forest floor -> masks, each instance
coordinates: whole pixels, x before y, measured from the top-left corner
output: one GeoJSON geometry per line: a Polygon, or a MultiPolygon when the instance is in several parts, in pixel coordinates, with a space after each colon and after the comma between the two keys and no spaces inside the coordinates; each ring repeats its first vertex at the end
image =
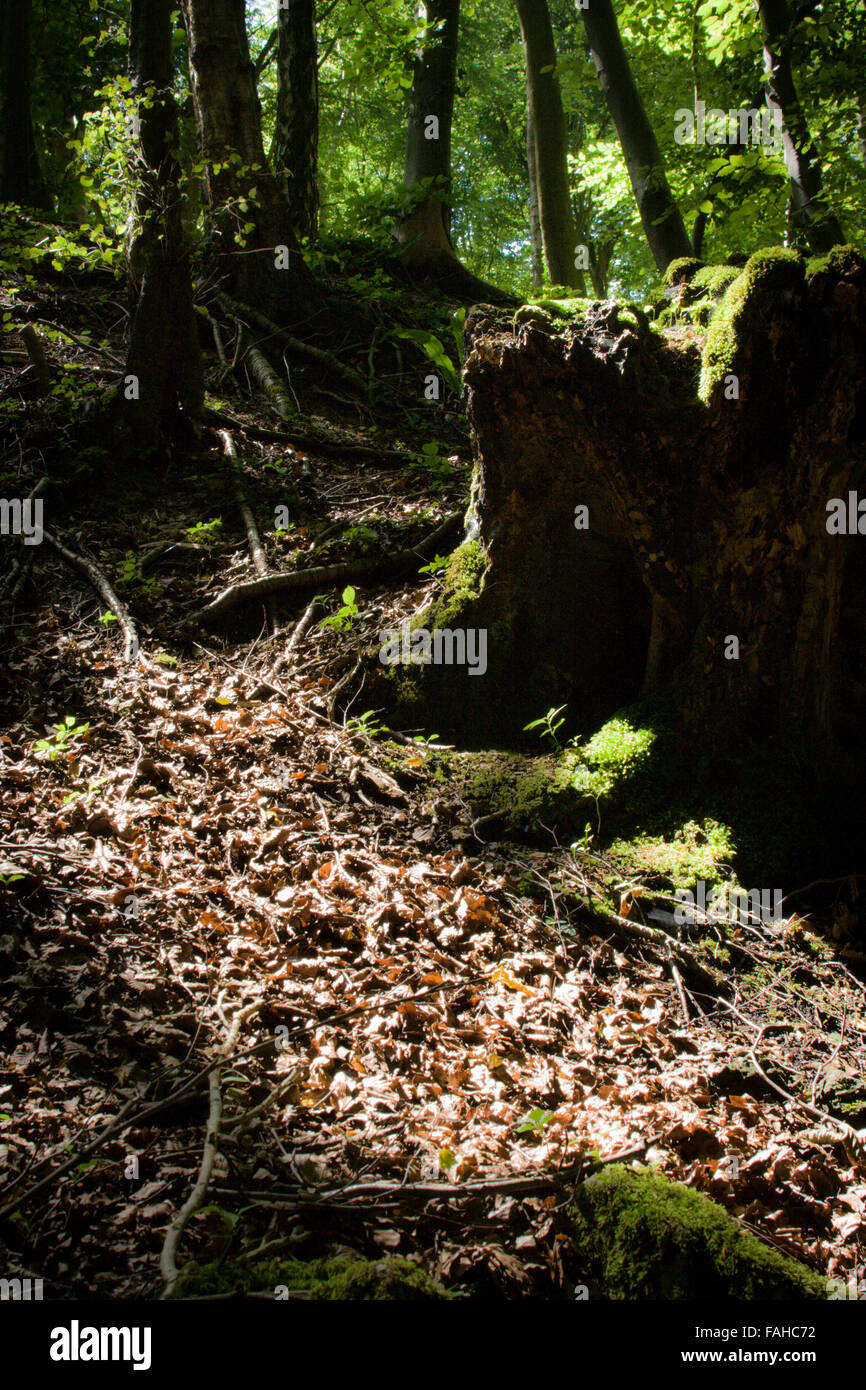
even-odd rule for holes
{"type": "MultiPolygon", "coordinates": [[[[208,1069],[223,1059],[219,1151],[199,1206],[181,1237],[178,1263],[281,1253],[305,1259],[341,1250],[412,1257],[455,1292],[492,1298],[569,1298],[585,1277],[568,1226],[569,1176],[580,1158],[630,1153],[710,1195],[775,1247],[840,1280],[862,1274],[866,1258],[866,1176],[861,1158],[802,1103],[862,1125],[866,1006],[862,955],[839,952],[821,922],[754,931],[702,963],[646,924],[637,877],[629,899],[603,849],[499,840],[466,795],[462,755],[431,730],[375,731],[388,716],[366,709],[357,654],[430,598],[436,574],[356,583],[357,612],[328,628],[321,620],[340,605],[337,586],[287,656],[285,647],[314,592],[284,600],[276,639],[254,605],[216,635],[195,627],[190,616],[227,584],[253,575],[217,432],[207,429],[200,448],[94,490],[84,481],[101,445],[62,449],[64,542],[96,560],[136,617],[145,662],[124,665],[116,626],[97,595],[47,544],[31,548],[33,570],[5,618],[6,667],[0,692],[0,1040],[0,1233],[7,1269],[43,1277],[54,1298],[157,1296],[165,1230],[194,1189],[209,1125],[208,1069]]],[[[460,420],[439,407],[428,437],[441,442],[419,461],[417,424],[408,406],[385,431],[365,409],[351,426],[344,402],[283,424],[232,386],[212,359],[208,386],[219,415],[286,435],[268,440],[232,430],[272,571],[378,555],[413,544],[466,502],[471,455],[460,420]],[[287,504],[289,523],[276,531],[268,518],[287,504]],[[359,438],[384,451],[356,455],[359,438]]],[[[7,313],[57,325],[80,342],[42,329],[58,381],[100,389],[123,354],[122,315],[95,314],[89,286],[57,280],[4,299],[7,313]]],[[[38,399],[14,342],[2,361],[4,495],[24,495],[55,463],[53,450],[73,393],[38,399]]],[[[10,566],[19,542],[2,538],[10,566]]]]}

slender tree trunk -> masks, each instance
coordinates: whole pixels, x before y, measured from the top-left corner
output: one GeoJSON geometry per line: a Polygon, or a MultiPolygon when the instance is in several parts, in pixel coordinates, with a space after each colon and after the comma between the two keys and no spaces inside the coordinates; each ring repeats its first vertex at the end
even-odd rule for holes
{"type": "Polygon", "coordinates": [[[624,50],[611,0],[590,0],[589,6],[581,12],[592,55],[603,91],[616,127],[644,231],[658,270],[663,272],[672,259],[691,255],[691,246],[683,221],[668,184],[659,147],[639,94],[624,50]]]}
{"type": "Polygon", "coordinates": [[[278,89],[275,133],[271,151],[271,161],[297,237],[316,238],[318,227],[318,192],[317,169],[318,134],[318,64],[316,14],[316,0],[288,0],[288,7],[280,9],[277,65],[278,89]]]}
{"type": "Polygon", "coordinates": [[[31,114],[30,37],[32,7],[31,0],[0,0],[0,201],[41,208],[47,207],[47,198],[39,167],[31,114]]]}
{"type": "Polygon", "coordinates": [[[822,254],[845,240],[842,228],[822,194],[822,172],[819,154],[812,140],[794,81],[788,41],[790,21],[786,0],[755,0],[762,30],[766,75],[766,103],[775,118],[781,120],[785,162],[789,177],[794,225],[803,234],[814,254],[822,254]]]}
{"type": "Polygon", "coordinates": [[[575,267],[575,228],[568,181],[566,124],[556,69],[556,50],[547,0],[516,0],[525,56],[527,95],[535,141],[535,157],[541,232],[549,277],[553,283],[573,287],[581,297],[586,293],[583,272],[575,267]]]}
{"type": "Polygon", "coordinates": [[[451,135],[456,78],[460,0],[419,0],[419,17],[439,27],[427,36],[417,55],[410,98],[404,180],[406,188],[411,191],[424,181],[433,181],[430,192],[397,227],[397,240],[408,248],[403,254],[403,263],[410,267],[432,269],[456,260],[450,237],[451,135]]]}
{"type": "Polygon", "coordinates": [[[247,37],[245,0],[182,0],[189,45],[191,87],[196,114],[201,154],[206,164],[205,186],[219,268],[233,293],[276,319],[308,316],[319,302],[311,277],[301,257],[287,209],[263,149],[260,106],[247,37]]]}
{"type": "Polygon", "coordinates": [[[529,194],[530,269],[532,289],[538,289],[543,286],[544,276],[543,246],[542,242],[538,190],[535,136],[531,110],[527,99],[526,141],[529,194]]]}
{"type": "Polygon", "coordinates": [[[172,11],[175,0],[131,0],[128,69],[137,122],[139,180],[136,201],[136,232],[129,254],[131,291],[136,302],[124,384],[118,398],[118,409],[124,425],[135,434],[136,442],[153,441],[175,430],[180,408],[197,431],[203,403],[203,381],[196,317],[193,306],[188,244],[184,235],[179,181],[177,112],[173,94],[172,11]]]}

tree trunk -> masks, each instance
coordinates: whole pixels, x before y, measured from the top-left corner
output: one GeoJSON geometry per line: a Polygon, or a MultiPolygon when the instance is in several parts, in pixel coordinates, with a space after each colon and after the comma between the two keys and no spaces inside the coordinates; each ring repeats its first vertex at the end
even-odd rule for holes
{"type": "Polygon", "coordinates": [[[406,248],[402,255],[404,265],[416,269],[433,270],[457,261],[450,238],[451,135],[456,79],[460,0],[419,0],[419,16],[438,27],[425,38],[416,58],[409,107],[404,183],[410,193],[430,181],[427,192],[397,227],[397,241],[406,248]]]}
{"type": "Polygon", "coordinates": [[[178,119],[173,94],[172,14],[173,0],[131,0],[128,69],[138,125],[138,187],[136,197],[136,233],[129,252],[130,285],[136,303],[124,385],[117,400],[122,424],[140,441],[153,441],[176,430],[180,408],[197,432],[203,404],[203,381],[196,317],[193,306],[188,243],[184,235],[178,161],[178,119]]]}
{"type": "Polygon", "coordinates": [[[556,50],[547,0],[516,0],[524,51],[528,103],[535,140],[535,158],[540,221],[545,258],[551,283],[573,287],[581,297],[586,290],[583,272],[575,267],[575,228],[569,190],[566,125],[559,84],[556,74],[556,50]]]}
{"type": "Polygon", "coordinates": [[[319,304],[314,284],[298,250],[294,229],[263,150],[261,112],[247,38],[245,0],[182,0],[189,46],[190,76],[202,157],[206,163],[205,188],[211,215],[214,247],[224,284],[237,297],[255,305],[276,321],[306,318],[319,304]]]}
{"type": "Polygon", "coordinates": [[[30,40],[32,0],[0,0],[0,201],[43,209],[47,207],[47,199],[39,167],[31,115],[30,40]]]}
{"type": "Polygon", "coordinates": [[[315,238],[318,230],[318,192],[317,169],[318,132],[318,63],[316,13],[316,0],[288,0],[288,7],[279,9],[279,33],[277,62],[278,86],[276,123],[270,158],[297,237],[315,238]]]}
{"type": "Polygon", "coordinates": [[[668,184],[660,151],[651,125],[647,117],[624,50],[611,0],[590,0],[590,4],[581,13],[599,80],[616,127],[645,234],[659,272],[663,273],[673,259],[691,256],[691,246],[683,221],[668,184]]]}
{"type": "Polygon", "coordinates": [[[535,138],[531,109],[527,99],[526,141],[529,196],[530,268],[532,289],[536,290],[542,288],[544,281],[544,266],[538,192],[538,183],[535,138]]]}
{"type": "MultiPolygon", "coordinates": [[[[775,249],[754,256],[729,291],[706,335],[700,397],[694,392],[701,350],[675,331],[659,336],[610,303],[593,306],[586,319],[559,331],[536,315],[516,328],[512,317],[482,307],[468,315],[464,383],[476,454],[472,531],[483,556],[484,582],[462,595],[448,588],[423,624],[488,633],[486,678],[474,680],[458,667],[422,667],[421,698],[436,710],[436,727],[487,746],[521,742],[523,726],[551,707],[568,704],[568,730],[588,734],[619,709],[641,698],[667,705],[684,749],[698,761],[767,745],[774,738],[790,760],[803,748],[810,764],[840,779],[864,763],[861,731],[866,720],[866,499],[866,261],[849,246],[831,253],[829,267],[807,280],[798,253],[775,249]]],[[[413,725],[429,715],[415,703],[413,725]]]]}
{"type": "Polygon", "coordinates": [[[781,124],[785,162],[789,177],[794,226],[804,235],[814,254],[822,254],[844,241],[843,229],[822,194],[822,175],[820,159],[811,137],[794,82],[788,39],[790,23],[786,0],[755,0],[760,19],[764,46],[767,108],[781,124]]]}

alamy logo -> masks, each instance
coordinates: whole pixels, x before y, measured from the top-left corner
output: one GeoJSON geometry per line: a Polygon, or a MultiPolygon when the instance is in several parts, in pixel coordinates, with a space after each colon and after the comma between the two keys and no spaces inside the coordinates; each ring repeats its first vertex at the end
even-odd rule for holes
{"type": "Polygon", "coordinates": [[[55,1361],[132,1361],[134,1371],[147,1370],[151,1367],[151,1346],[152,1330],[148,1327],[80,1327],[78,1320],[72,1320],[69,1327],[54,1327],[51,1333],[50,1358],[55,1361]]]}
{"type": "Polygon", "coordinates": [[[705,102],[698,100],[694,112],[686,108],[678,108],[673,115],[677,125],[674,131],[674,141],[679,144],[725,144],[739,146],[764,146],[778,153],[782,150],[782,116],[778,108],[737,108],[726,111],[719,108],[706,109],[705,102]]]}
{"type": "Polygon", "coordinates": [[[0,1301],[41,1301],[43,1297],[43,1282],[42,1278],[33,1279],[29,1278],[22,1279],[18,1278],[9,1279],[0,1277],[0,1301]]]}
{"type": "Polygon", "coordinates": [[[36,545],[41,543],[43,538],[43,501],[39,499],[17,499],[0,499],[0,534],[23,536],[25,545],[36,545]]]}
{"type": "Polygon", "coordinates": [[[694,923],[698,916],[705,919],[732,921],[743,925],[776,922],[782,919],[783,890],[755,889],[748,891],[725,884],[716,885],[707,893],[706,882],[698,881],[695,892],[688,890],[677,890],[674,896],[678,905],[674,913],[675,922],[679,925],[694,923]]]}
{"type": "Polygon", "coordinates": [[[846,500],[842,498],[831,498],[826,505],[827,515],[826,528],[829,534],[866,535],[866,497],[860,499],[856,491],[850,490],[846,500]]]}
{"type": "Polygon", "coordinates": [[[410,620],[404,620],[401,629],[389,629],[380,633],[379,661],[384,665],[406,664],[467,665],[469,675],[483,675],[487,668],[487,629],[435,629],[431,632],[423,628],[411,629],[410,620]]]}

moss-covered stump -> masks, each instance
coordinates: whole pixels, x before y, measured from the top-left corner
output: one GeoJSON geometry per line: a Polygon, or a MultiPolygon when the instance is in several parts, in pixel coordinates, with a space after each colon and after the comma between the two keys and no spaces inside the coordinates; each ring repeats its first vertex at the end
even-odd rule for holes
{"type": "Polygon", "coordinates": [[[742,266],[729,264],[708,265],[694,258],[682,258],[671,262],[665,274],[664,296],[655,304],[657,325],[662,328],[680,326],[707,326],[718,303],[734,280],[740,275],[742,266]]]}
{"type": "Polygon", "coordinates": [[[619,1165],[608,1168],[579,1185],[570,1211],[578,1260],[584,1278],[601,1296],[615,1300],[826,1300],[826,1281],[805,1266],[764,1244],[709,1198],[649,1171],[636,1172],[619,1165]]]}
{"type": "MultiPolygon", "coordinates": [[[[866,717],[866,506],[856,491],[866,475],[866,263],[852,248],[838,248],[821,262],[807,264],[791,250],[760,251],[731,279],[699,349],[694,331],[652,329],[641,314],[609,303],[592,305],[583,317],[565,325],[539,307],[523,317],[478,307],[467,318],[466,398],[477,453],[470,526],[473,583],[465,584],[465,549],[446,577],[443,594],[415,625],[486,632],[486,673],[473,676],[463,664],[394,667],[387,678],[406,722],[490,746],[527,745],[522,726],[554,706],[567,705],[567,732],[590,733],[612,713],[637,699],[662,698],[675,710],[684,741],[701,757],[748,749],[773,737],[785,748],[795,739],[836,784],[864,766],[860,730],[866,717]]],[[[690,284],[698,276],[715,268],[687,267],[690,284]]]]}
{"type": "Polygon", "coordinates": [[[451,1296],[417,1264],[399,1257],[386,1257],[376,1261],[342,1256],[310,1261],[285,1260],[251,1261],[238,1259],[221,1264],[188,1265],[182,1270],[172,1293],[172,1298],[187,1299],[229,1292],[242,1296],[254,1293],[270,1293],[277,1300],[293,1293],[305,1295],[314,1300],[441,1300],[451,1296]]]}

